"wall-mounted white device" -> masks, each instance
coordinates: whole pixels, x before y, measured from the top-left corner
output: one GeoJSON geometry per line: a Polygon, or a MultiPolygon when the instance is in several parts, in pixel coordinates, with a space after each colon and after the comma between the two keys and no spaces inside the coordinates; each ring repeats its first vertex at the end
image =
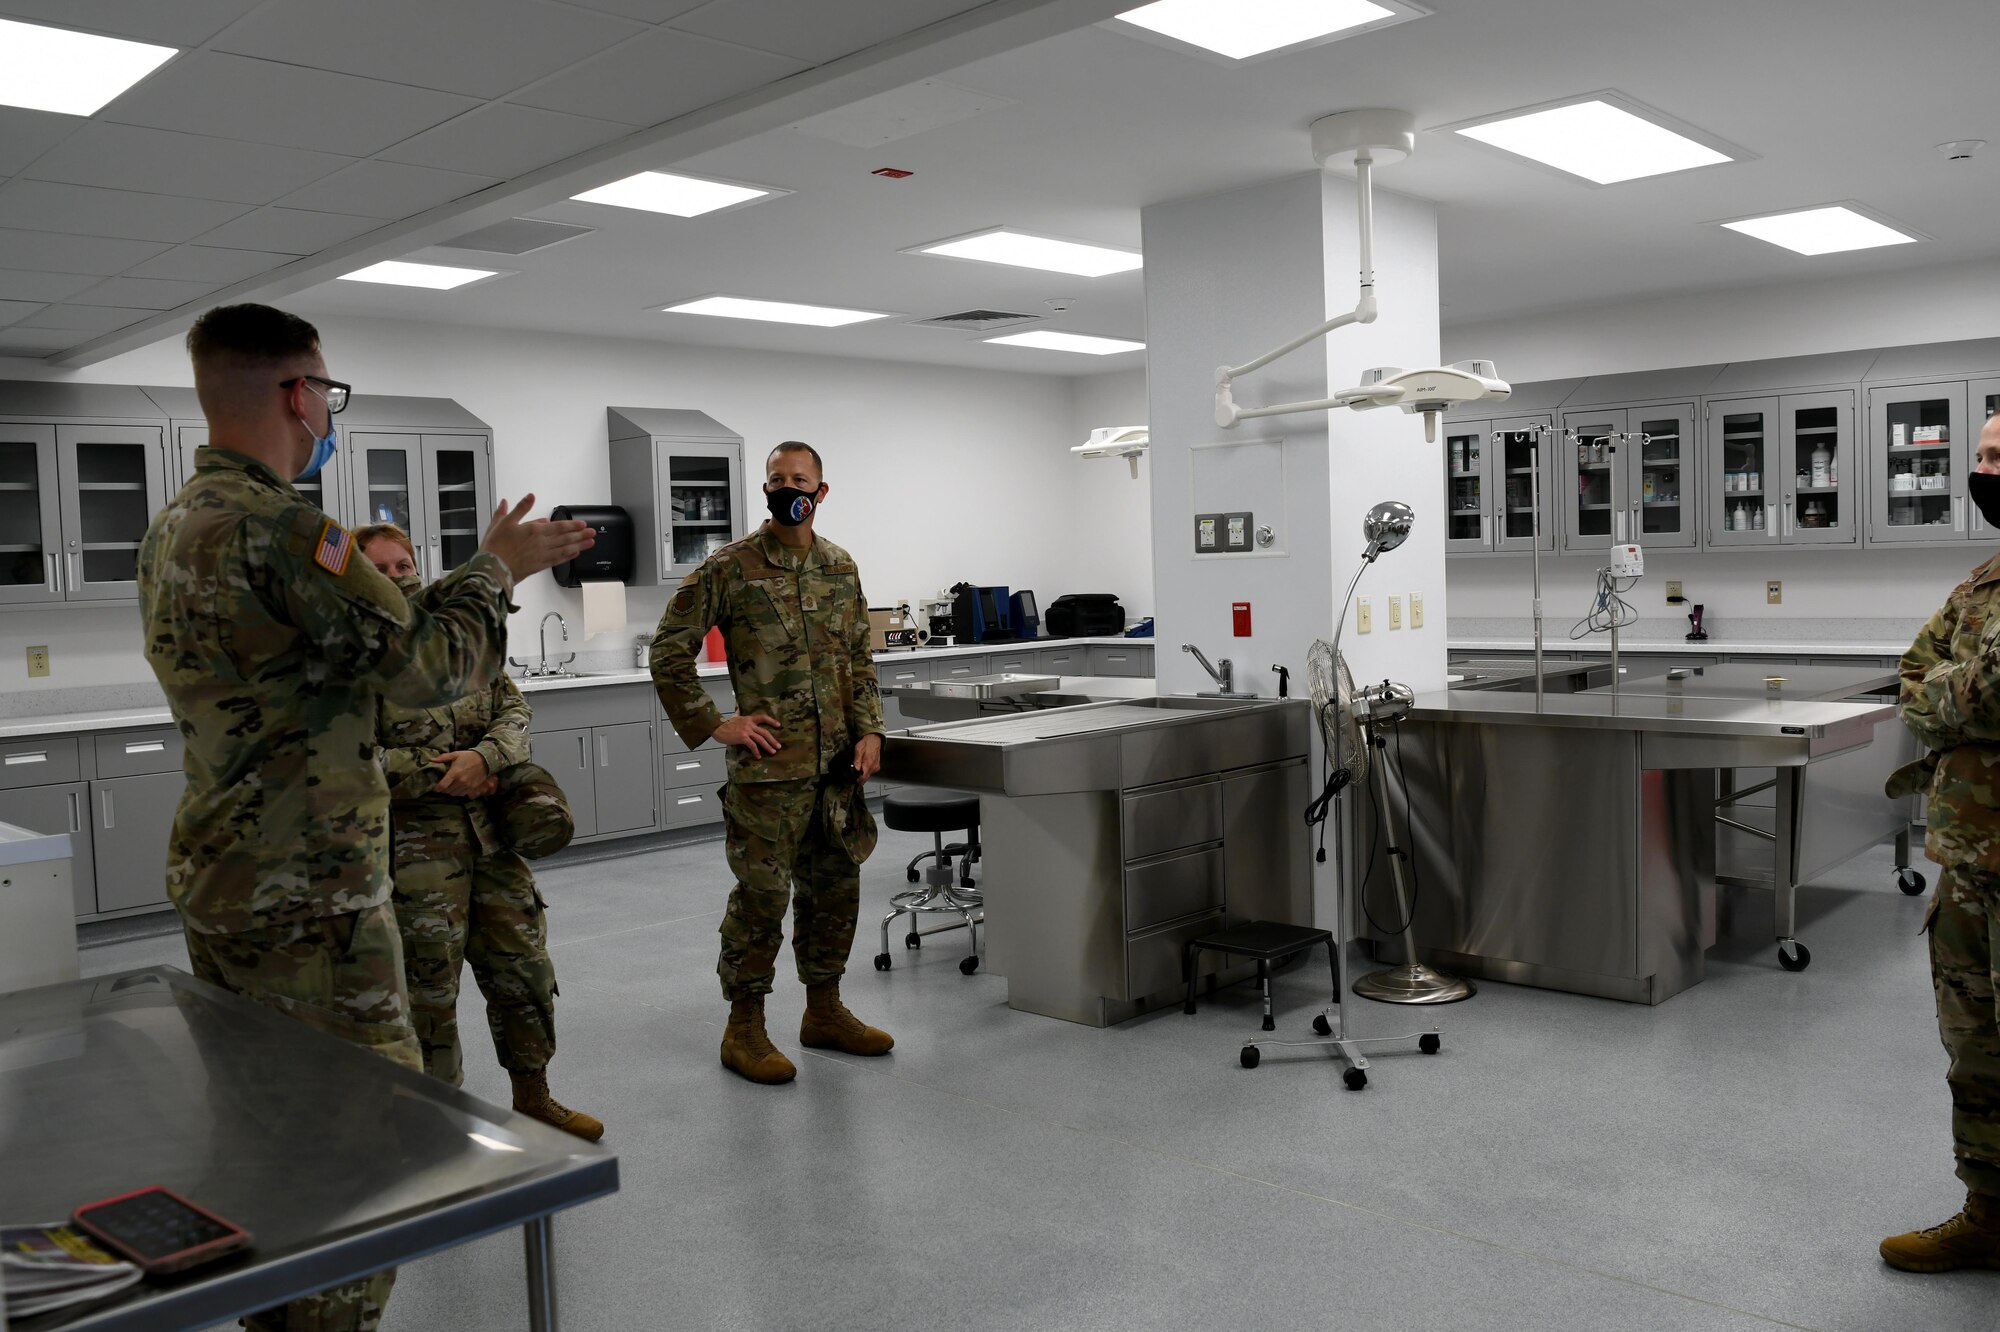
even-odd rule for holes
{"type": "Polygon", "coordinates": [[[1613,578],[1638,578],[1644,575],[1643,549],[1637,544],[1621,544],[1610,547],[1609,569],[1613,578]]]}

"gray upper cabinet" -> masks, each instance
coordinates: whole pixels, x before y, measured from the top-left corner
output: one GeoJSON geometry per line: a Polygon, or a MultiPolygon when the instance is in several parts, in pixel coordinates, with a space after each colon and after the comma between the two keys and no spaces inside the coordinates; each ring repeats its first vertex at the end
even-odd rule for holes
{"type": "Polygon", "coordinates": [[[1965,482],[1978,429],[1968,416],[1968,385],[1964,380],[1870,388],[1869,394],[1868,485],[1870,513],[1868,539],[1872,544],[1955,545],[1970,539],[1965,482]]]}
{"type": "Polygon", "coordinates": [[[56,433],[53,425],[10,423],[0,425],[0,604],[36,604],[62,601],[62,544],[57,490],[56,433]]]}
{"type": "Polygon", "coordinates": [[[1854,428],[1854,395],[1852,389],[1745,399],[1710,400],[1705,409],[1708,441],[1706,543],[1713,548],[1859,544],[1861,472],[1854,428]]]}
{"type": "Polygon", "coordinates": [[[674,585],[718,548],[744,536],[762,518],[750,512],[742,437],[698,410],[607,408],[611,484],[614,500],[631,512],[635,530],[635,585],[674,585]]]}
{"type": "Polygon", "coordinates": [[[65,597],[72,602],[137,599],[137,554],[153,515],[167,499],[162,426],[58,425],[56,433],[62,528],[65,597]]]}
{"type": "Polygon", "coordinates": [[[1491,486],[1490,548],[1497,553],[1532,552],[1538,535],[1541,552],[1552,553],[1556,546],[1555,491],[1552,468],[1560,451],[1557,436],[1549,430],[1549,416],[1507,418],[1493,421],[1482,456],[1491,460],[1487,471],[1495,478],[1491,486]]]}
{"type": "Polygon", "coordinates": [[[1491,487],[1486,472],[1487,447],[1491,434],[1491,422],[1484,419],[1447,422],[1444,441],[1446,482],[1446,553],[1450,555],[1493,552],[1491,487]]]}
{"type": "MultiPolygon", "coordinates": [[[[176,493],[194,475],[196,451],[209,443],[209,430],[193,389],[149,386],[142,390],[168,415],[168,452],[172,470],[169,480],[169,490],[176,493]]],[[[351,527],[356,521],[348,509],[350,453],[352,446],[347,412],[334,417],[339,433],[339,448],[315,477],[291,482],[301,495],[337,521],[351,527]]]]}
{"type": "Polygon", "coordinates": [[[1612,544],[1637,543],[1652,549],[1691,548],[1697,544],[1698,481],[1695,418],[1692,402],[1639,407],[1588,409],[1563,412],[1563,427],[1574,436],[1574,443],[1559,449],[1562,507],[1561,525],[1564,553],[1600,554],[1612,544]]]}
{"type": "Polygon", "coordinates": [[[493,506],[490,447],[486,435],[372,431],[353,432],[354,470],[352,492],[345,507],[359,524],[395,522],[412,536],[424,578],[435,579],[464,563],[477,551],[485,517],[493,506]]]}

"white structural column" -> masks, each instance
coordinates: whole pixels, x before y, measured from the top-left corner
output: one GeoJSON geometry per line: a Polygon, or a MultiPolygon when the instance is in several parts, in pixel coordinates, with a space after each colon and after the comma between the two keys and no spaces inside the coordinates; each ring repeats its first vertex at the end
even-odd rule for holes
{"type": "MultiPolygon", "coordinates": [[[[1417,513],[1411,538],[1368,571],[1356,593],[1372,600],[1373,632],[1358,635],[1351,620],[1342,647],[1359,683],[1390,677],[1421,691],[1443,688],[1446,667],[1442,444],[1425,444],[1421,419],[1393,409],[1309,413],[1252,420],[1224,430],[1214,423],[1214,369],[1258,356],[1356,303],[1358,249],[1355,188],[1350,177],[1312,172],[1255,187],[1155,205],[1144,211],[1157,673],[1165,691],[1196,691],[1214,687],[1182,643],[1234,662],[1237,688],[1275,696],[1275,663],[1293,671],[1294,694],[1303,694],[1306,651],[1315,638],[1332,638],[1337,600],[1361,558],[1363,514],[1378,500],[1402,499],[1417,513]],[[1273,544],[1242,554],[1197,554],[1196,514],[1246,511],[1273,530],[1273,544]],[[1232,637],[1232,605],[1251,602],[1252,636],[1232,637]],[[1423,595],[1424,627],[1409,628],[1407,594],[1423,595]],[[1391,629],[1385,602],[1390,594],[1404,596],[1402,628],[1391,629]]],[[[1383,189],[1385,171],[1376,176],[1374,243],[1380,313],[1374,325],[1345,327],[1235,383],[1239,406],[1319,399],[1358,383],[1369,366],[1434,366],[1440,358],[1435,209],[1383,189]]],[[[1323,866],[1317,895],[1324,915],[1331,884],[1323,866]]]]}

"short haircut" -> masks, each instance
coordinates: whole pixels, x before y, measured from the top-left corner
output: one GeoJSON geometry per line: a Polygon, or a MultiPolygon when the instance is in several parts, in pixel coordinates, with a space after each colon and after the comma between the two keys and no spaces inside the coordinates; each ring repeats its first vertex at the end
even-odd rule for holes
{"type": "Polygon", "coordinates": [[[353,546],[365,552],[367,546],[378,539],[390,539],[400,544],[410,553],[412,560],[416,560],[416,553],[412,539],[399,525],[392,522],[383,522],[360,527],[352,532],[353,546]]]}
{"type": "Polygon", "coordinates": [[[825,471],[821,456],[813,446],[802,441],[784,441],[776,446],[767,457],[767,471],[770,459],[784,453],[803,451],[811,456],[818,474],[824,481],[825,471]]]}
{"type": "Polygon", "coordinates": [[[187,333],[186,344],[194,370],[195,385],[205,413],[213,416],[261,372],[319,354],[320,338],[314,325],[296,316],[265,305],[247,303],[212,308],[199,317],[187,333]]]}

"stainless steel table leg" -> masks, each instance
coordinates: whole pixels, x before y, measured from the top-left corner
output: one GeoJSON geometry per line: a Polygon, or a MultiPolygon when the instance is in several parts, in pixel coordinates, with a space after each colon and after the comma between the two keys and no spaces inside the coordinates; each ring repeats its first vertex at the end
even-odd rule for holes
{"type": "Polygon", "coordinates": [[[1810,951],[1795,938],[1796,881],[1801,823],[1799,802],[1802,790],[1800,778],[1803,769],[1796,767],[1777,768],[1775,823],[1773,846],[1773,879],[1778,957],[1781,966],[1792,971],[1803,970],[1810,962],[1810,951]]]}
{"type": "Polygon", "coordinates": [[[523,1228],[527,1276],[530,1332],[558,1332],[558,1319],[551,1216],[543,1216],[527,1222],[523,1228]]]}

